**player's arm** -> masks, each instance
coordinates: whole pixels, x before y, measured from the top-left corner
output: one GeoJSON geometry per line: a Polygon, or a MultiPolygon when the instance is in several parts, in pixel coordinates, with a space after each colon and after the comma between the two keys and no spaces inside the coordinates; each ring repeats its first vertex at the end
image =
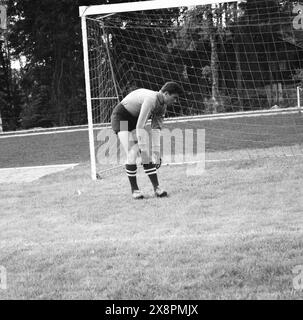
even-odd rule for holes
{"type": "Polygon", "coordinates": [[[155,99],[149,97],[144,100],[144,101],[141,107],[140,113],[138,119],[136,128],[136,132],[138,141],[138,145],[140,150],[148,153],[149,149],[149,136],[145,128],[146,123],[150,115],[151,111],[154,107],[155,103],[155,99]]]}
{"type": "Polygon", "coordinates": [[[152,120],[151,126],[152,128],[152,144],[153,162],[157,164],[157,167],[160,167],[161,163],[160,146],[161,130],[163,125],[164,117],[164,112],[163,114],[159,114],[153,115],[152,120]]]}

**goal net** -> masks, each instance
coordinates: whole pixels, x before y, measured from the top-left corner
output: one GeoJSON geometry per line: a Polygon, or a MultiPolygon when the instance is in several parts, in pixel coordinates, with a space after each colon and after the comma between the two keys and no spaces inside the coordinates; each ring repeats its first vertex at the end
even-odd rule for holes
{"type": "MultiPolygon", "coordinates": [[[[112,110],[123,97],[134,89],[143,88],[159,91],[166,81],[175,81],[181,84],[185,93],[176,104],[168,108],[164,127],[172,132],[170,152],[176,152],[178,142],[182,139],[183,147],[178,148],[183,155],[181,161],[190,161],[184,156],[187,144],[184,132],[192,130],[193,153],[197,155],[202,143],[208,161],[302,154],[303,123],[300,109],[302,104],[300,91],[303,75],[303,7],[295,3],[274,0],[264,1],[257,0],[237,1],[187,0],[156,0],[128,3],[80,7],[82,23],[91,159],[93,179],[100,170],[106,170],[123,164],[123,157],[118,142],[109,125],[112,110]],[[204,129],[203,142],[197,140],[204,129]]],[[[169,155],[169,161],[181,160],[169,155]]]]}

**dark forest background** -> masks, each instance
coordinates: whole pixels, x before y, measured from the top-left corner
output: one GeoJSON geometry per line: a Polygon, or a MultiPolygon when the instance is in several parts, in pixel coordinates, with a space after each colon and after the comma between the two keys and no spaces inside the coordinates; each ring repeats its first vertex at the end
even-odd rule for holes
{"type": "MultiPolygon", "coordinates": [[[[81,22],[79,16],[79,6],[124,2],[126,1],[84,0],[8,0],[3,2],[8,6],[9,28],[0,41],[0,112],[4,131],[41,127],[67,126],[87,124],[81,22]],[[27,60],[20,70],[11,69],[10,61],[19,59],[24,56],[27,60]]],[[[188,100],[201,101],[200,108],[209,113],[267,108],[278,102],[256,92],[252,93],[251,89],[270,87],[279,84],[283,88],[294,87],[302,82],[301,62],[303,58],[303,48],[301,40],[301,29],[294,30],[292,21],[300,12],[294,13],[293,8],[297,5],[297,1],[249,0],[240,4],[236,11],[230,12],[230,7],[226,6],[219,7],[218,12],[213,12],[207,7],[195,14],[195,19],[200,16],[200,26],[196,30],[197,45],[202,43],[207,48],[205,61],[200,78],[195,74],[190,75],[192,65],[198,50],[185,49],[183,62],[187,75],[187,83],[185,89],[188,100]],[[229,13],[230,20],[227,26],[212,23],[221,19],[223,13],[229,13]],[[247,34],[253,35],[250,44],[242,45],[247,34]],[[232,66],[227,70],[223,65],[228,58],[232,66]],[[261,62],[263,56],[266,63],[256,65],[255,55],[261,62]],[[226,48],[222,51],[219,46],[223,38],[226,48]],[[201,96],[193,96],[194,92],[201,92],[201,96]],[[219,55],[224,51],[229,57],[219,55]],[[186,64],[192,54],[192,60],[186,64]],[[226,97],[232,97],[227,102],[226,97]],[[234,43],[240,44],[235,48],[234,43]],[[250,57],[248,51],[254,55],[250,57]]],[[[187,32],[186,24],[171,36],[174,40],[168,51],[178,50],[182,53],[182,44],[178,39],[187,32]]],[[[285,107],[293,106],[283,99],[283,91],[281,105],[285,107]]],[[[127,92],[129,84],[125,83],[124,88],[120,88],[122,92],[127,92]]],[[[119,66],[119,57],[113,56],[119,66]]],[[[150,42],[155,40],[151,34],[150,42]]]]}

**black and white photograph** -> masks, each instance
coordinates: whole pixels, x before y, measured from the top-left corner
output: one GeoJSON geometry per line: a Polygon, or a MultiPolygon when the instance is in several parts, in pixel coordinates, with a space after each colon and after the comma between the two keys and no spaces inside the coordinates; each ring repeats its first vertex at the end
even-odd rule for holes
{"type": "Polygon", "coordinates": [[[303,1],[280,0],[26,0],[0,0],[0,300],[104,301],[97,312],[102,319],[145,319],[162,317],[176,319],[201,319],[205,316],[202,301],[303,300],[303,1]]]}

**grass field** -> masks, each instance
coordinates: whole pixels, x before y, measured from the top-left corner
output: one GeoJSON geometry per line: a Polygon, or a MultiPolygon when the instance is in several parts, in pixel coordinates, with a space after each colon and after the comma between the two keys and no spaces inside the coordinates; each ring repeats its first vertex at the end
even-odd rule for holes
{"type": "MultiPolygon", "coordinates": [[[[303,116],[297,114],[285,114],[255,117],[227,119],[206,120],[200,121],[190,121],[177,124],[167,124],[166,127],[172,129],[177,127],[183,129],[205,129],[205,146],[206,152],[237,151],[232,156],[238,157],[241,152],[246,157],[256,158],[255,149],[280,148],[277,152],[282,153],[287,153],[290,146],[295,145],[301,145],[303,140],[303,116]],[[283,151],[286,146],[287,150],[283,151]]],[[[73,132],[65,131],[59,133],[31,135],[18,137],[14,136],[4,137],[0,135],[0,168],[46,165],[73,163],[83,163],[89,161],[89,153],[88,134],[87,130],[73,132]]]]}
{"type": "Polygon", "coordinates": [[[1,249],[0,264],[7,269],[8,290],[0,290],[0,299],[302,299],[303,292],[294,290],[292,268],[303,263],[302,189],[303,173],[302,157],[210,164],[202,176],[186,178],[185,167],[166,167],[161,169],[161,182],[169,191],[170,197],[166,199],[154,199],[150,186],[143,173],[139,173],[139,182],[148,198],[142,201],[131,201],[129,195],[128,184],[124,176],[117,175],[95,184],[89,180],[89,168],[85,164],[67,172],[45,177],[31,184],[0,185],[1,225],[0,243],[1,249]]]}
{"type": "Polygon", "coordinates": [[[186,166],[164,166],[159,170],[160,182],[168,191],[170,196],[165,199],[155,199],[149,183],[141,169],[138,176],[139,184],[147,197],[141,201],[132,201],[126,175],[118,173],[95,183],[90,180],[89,156],[86,131],[19,137],[0,138],[0,167],[29,166],[79,162],[80,166],[59,173],[48,175],[34,182],[13,184],[0,184],[0,265],[7,269],[7,290],[0,289],[0,299],[212,299],[303,299],[303,291],[295,289],[293,269],[303,263],[303,187],[303,159],[302,155],[303,121],[298,114],[262,117],[196,122],[180,123],[181,128],[194,128],[198,125],[206,129],[206,159],[226,158],[227,153],[232,156],[233,161],[207,162],[205,172],[198,176],[186,176],[186,166]]]}

